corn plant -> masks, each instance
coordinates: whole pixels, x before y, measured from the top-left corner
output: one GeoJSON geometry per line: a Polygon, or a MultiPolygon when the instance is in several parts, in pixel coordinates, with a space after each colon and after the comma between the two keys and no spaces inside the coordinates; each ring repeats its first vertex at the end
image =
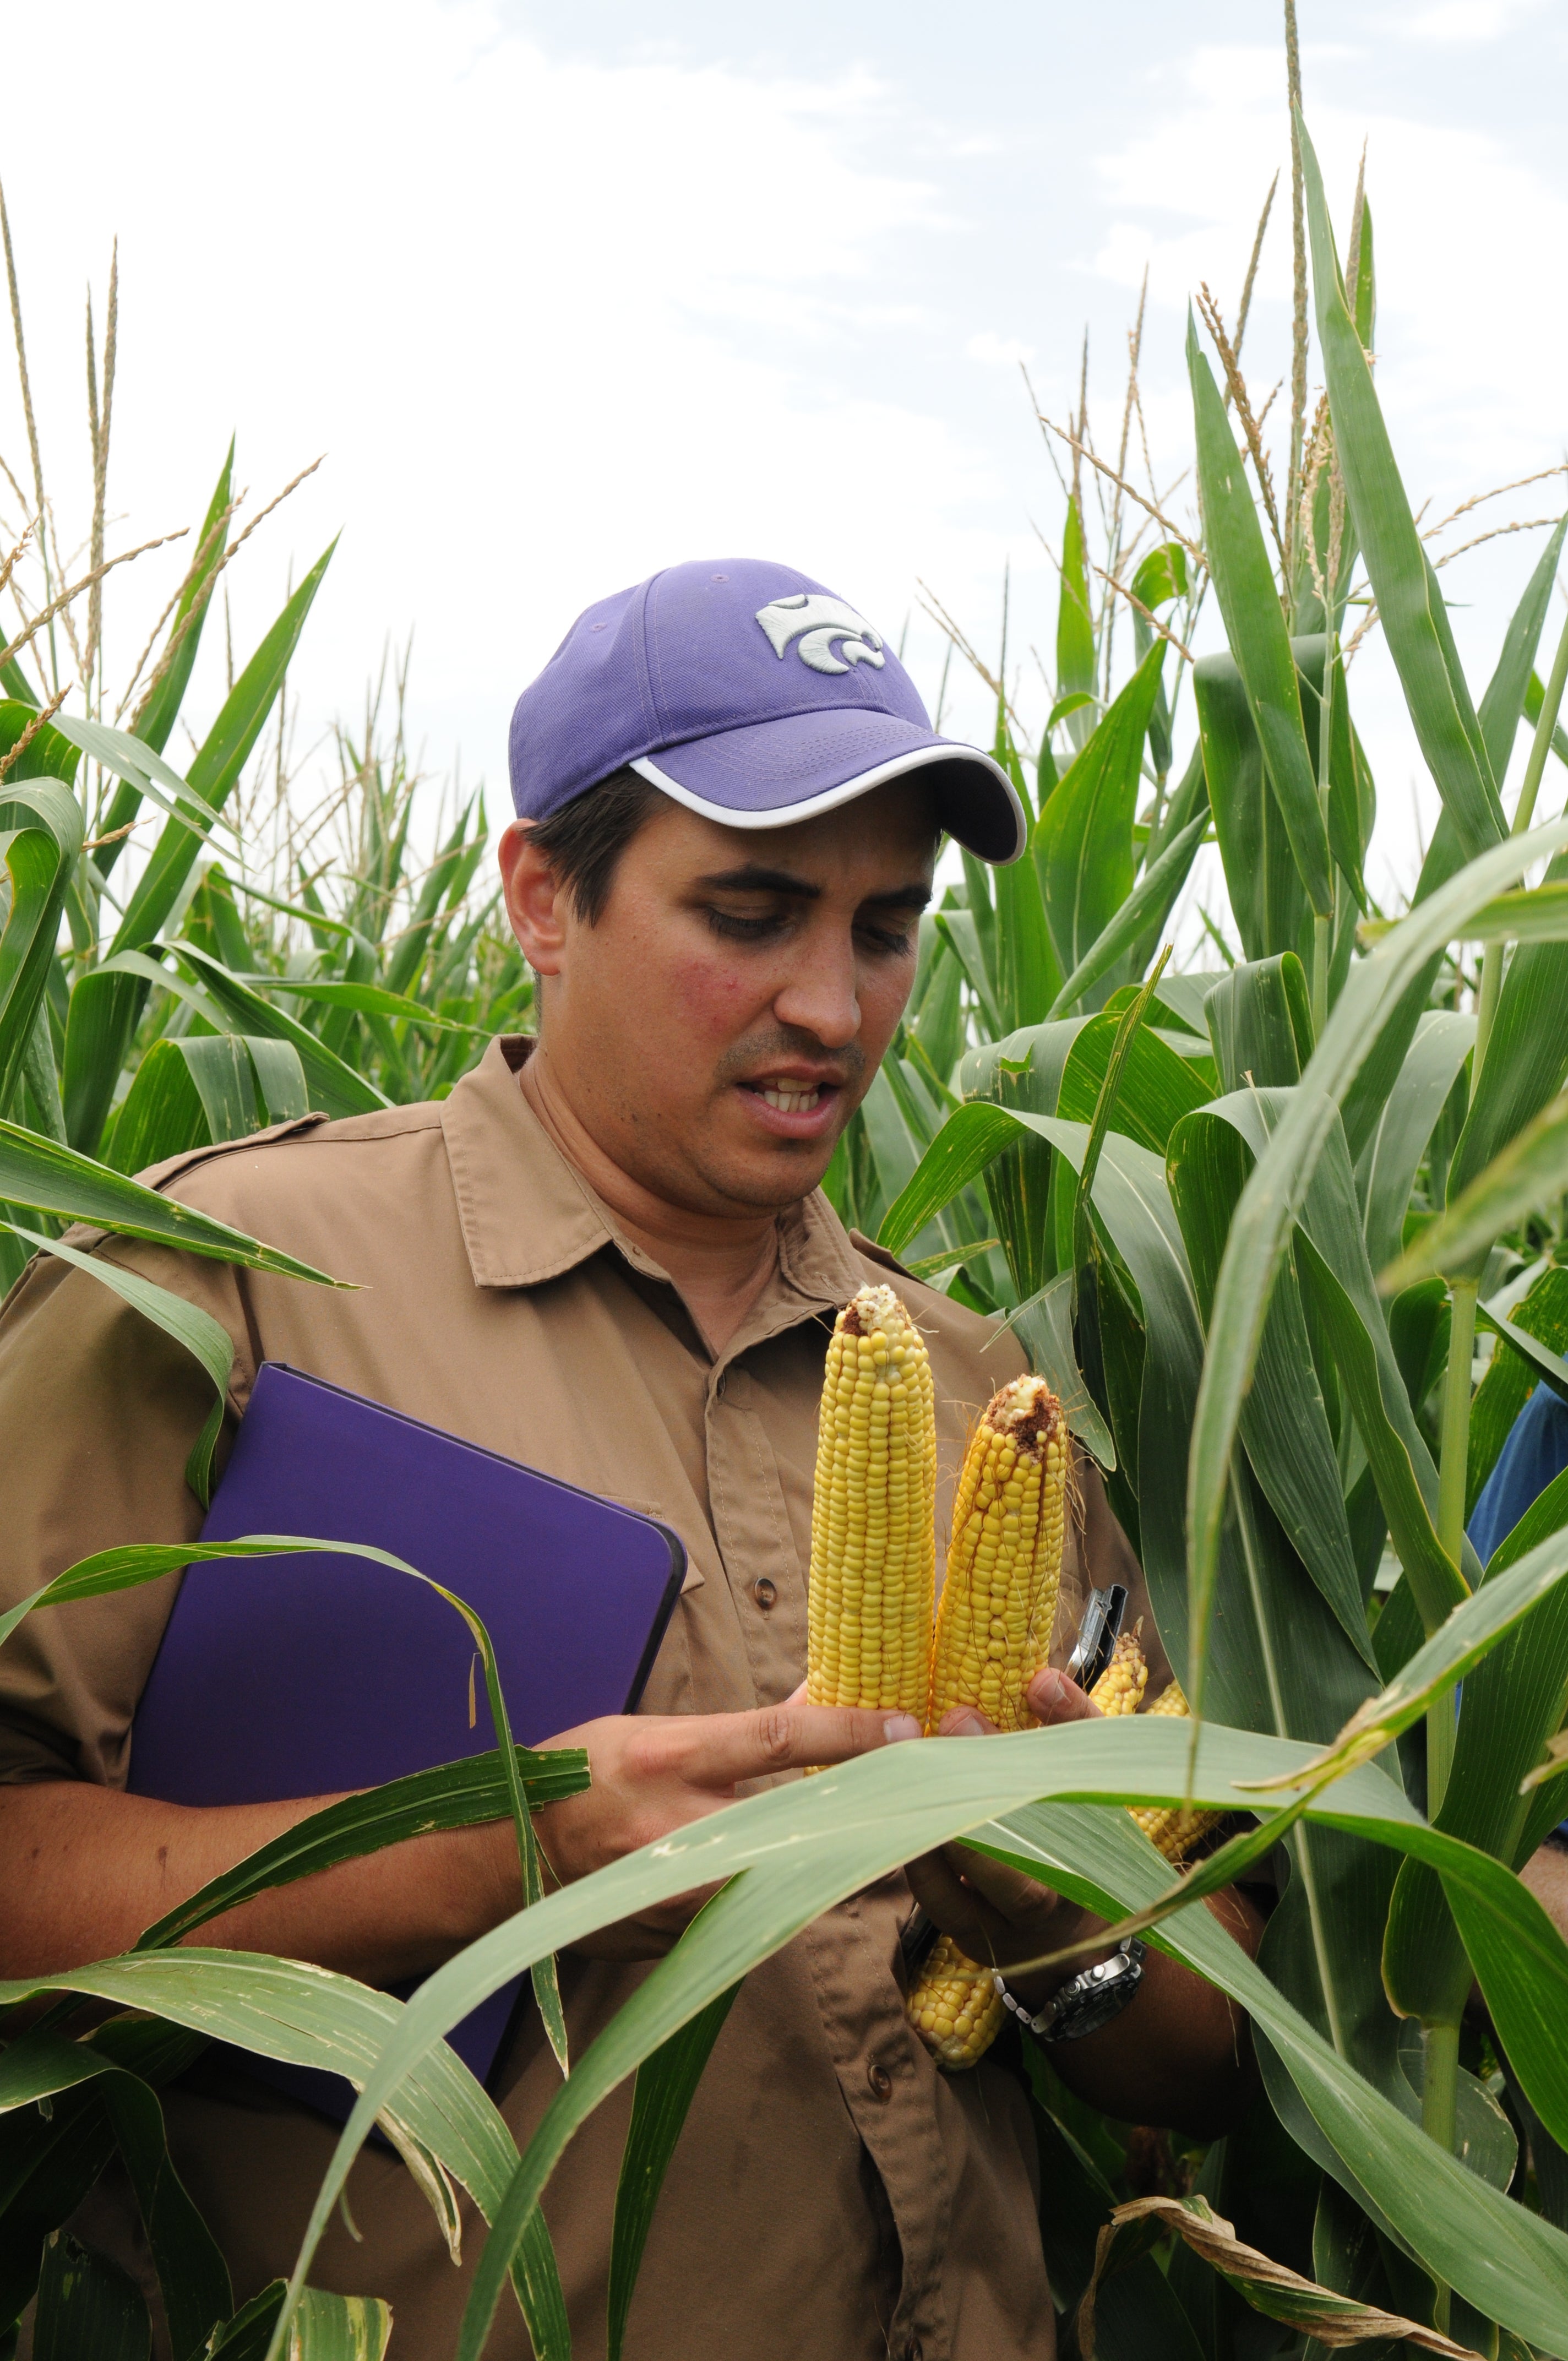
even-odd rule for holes
{"type": "MultiPolygon", "coordinates": [[[[1075,421],[1051,714],[1029,763],[1005,657],[996,670],[997,745],[1032,809],[1029,855],[994,878],[972,865],[927,928],[911,1014],[828,1176],[840,1208],[957,1294],[1006,1317],[1105,1474],[1194,1710],[1190,1722],[1145,1716],[895,1751],[756,1796],[526,1908],[439,1970],[407,2004],[287,1962],[169,1945],[252,1892],[424,1827],[514,1812],[527,1860],[527,1807],[584,1774],[562,1757],[483,1758],[338,1806],[215,1882],[119,1960],[0,1988],[0,2004],[54,2000],[0,2052],[0,2202],[18,2263],[2,2290],[68,2321],[125,2298],[56,2228],[116,2147],[139,2191],[162,2158],[156,2092],[212,2036],[347,2074],[361,2087],[290,2280],[236,2316],[220,2257],[191,2208],[154,2252],[182,2350],[274,2354],[350,2330],[378,2351],[386,2322],[367,2297],[355,2322],[307,2287],[312,2257],[359,2145],[379,2117],[444,2220],[455,2180],[490,2224],[455,2351],[474,2361],[510,2285],[542,2358],[571,2348],[540,2197],[574,2129],[629,2074],[637,2081],[611,2252],[609,2349],[620,2355],[658,2180],[738,1981],[828,1907],[903,1861],[959,1837],[1160,1945],[1228,1993],[1251,2018],[1262,2090],[1245,2123],[1204,2154],[1105,2121],[1073,2101],[1037,2053],[1027,2061],[1048,2193],[1043,2229],[1064,2334],[1101,2355],[1307,2356],[1349,2343],[1505,2356],[1568,2349],[1568,1950],[1517,1871],[1568,1807],[1568,1478],[1559,1478],[1482,1566],[1463,1527],[1516,1411],[1538,1380],[1568,1393],[1568,1288],[1557,1257],[1568,1160],[1568,818],[1538,817],[1568,664],[1568,631],[1536,673],[1564,525],[1552,529],[1478,702],[1458,662],[1434,566],[1401,482],[1374,385],[1372,216],[1358,191],[1343,269],[1313,150],[1297,115],[1298,225],[1327,392],[1308,415],[1304,312],[1279,490],[1233,337],[1211,302],[1189,334],[1198,518],[1134,530],[1125,450],[1106,468],[1075,421]],[[718,1894],[565,2079],[522,2157],[443,2037],[484,1998],[558,1949],[697,1884],[718,1894]],[[1375,911],[1365,881],[1376,799],[1349,703],[1354,639],[1383,631],[1443,812],[1407,914],[1375,911]],[[1177,973],[1159,946],[1179,892],[1211,829],[1227,885],[1223,965],[1177,973]],[[1228,1816],[1219,1847],[1177,1879],[1122,1806],[1183,1803],[1228,1816]],[[1255,1963],[1194,1903],[1268,1861],[1280,1893],[1255,1963]],[[1091,577],[1088,477],[1112,486],[1102,566],[1091,577]],[[1212,589],[1225,648],[1190,662],[1193,621],[1212,589]],[[1174,762],[1180,666],[1191,672],[1194,755],[1174,762]],[[1522,720],[1530,752],[1510,813],[1501,793],[1522,720]],[[89,1997],[120,2012],[90,2034],[72,2013],[89,1997]]],[[[241,1041],[268,1108],[270,1043],[293,1049],[309,1099],[444,1078],[412,1015],[366,994],[430,1002],[429,955],[400,972],[341,879],[323,928],[304,873],[260,906],[310,936],[267,937],[225,854],[183,906],[179,893],[222,816],[220,748],[168,774],[104,733],[85,747],[119,781],[100,820],[60,767],[6,782],[12,907],[0,948],[1,1186],[23,1230],[70,1214],[216,1253],[264,1257],[127,1177],[127,1117],[149,1060],[185,1041],[241,1041]],[[82,860],[122,797],[159,793],[176,807],[105,947],[76,943],[82,860]],[[201,1022],[150,1037],[161,994],[201,1022]]],[[[126,1547],[69,1571],[3,1620],[163,1573],[192,1552],[126,1547]]],[[[466,1025],[487,1013],[469,968],[442,1014],[466,1025]]]]}

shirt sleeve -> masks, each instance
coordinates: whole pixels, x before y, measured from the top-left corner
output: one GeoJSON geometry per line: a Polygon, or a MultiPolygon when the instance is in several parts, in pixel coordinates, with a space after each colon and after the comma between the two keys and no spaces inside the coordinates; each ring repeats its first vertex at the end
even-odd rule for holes
{"type": "MultiPolygon", "coordinates": [[[[185,1543],[198,1535],[203,1511],[184,1480],[185,1462],[213,1403],[212,1381],[187,1351],[96,1279],[57,1258],[40,1255],[23,1273],[0,1312],[0,1433],[5,1439],[5,1513],[0,1523],[0,1612],[88,1554],[130,1543],[185,1543]]],[[[0,1649],[0,1782],[79,1778],[118,1788],[126,1781],[131,1722],[181,1578],[173,1575],[103,1598],[34,1611],[0,1649]]],[[[233,1273],[222,1265],[118,1238],[108,1244],[115,1258],[203,1305],[246,1339],[233,1273]]],[[[93,1244],[93,1234],[71,1233],[71,1243],[93,1244]]]]}

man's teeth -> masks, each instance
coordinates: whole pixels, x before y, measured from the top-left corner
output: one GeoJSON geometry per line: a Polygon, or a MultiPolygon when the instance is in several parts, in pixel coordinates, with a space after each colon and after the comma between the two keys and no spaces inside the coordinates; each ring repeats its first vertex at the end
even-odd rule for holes
{"type": "Polygon", "coordinates": [[[821,1094],[820,1085],[806,1088],[785,1085],[762,1085],[759,1092],[767,1104],[784,1112],[802,1113],[814,1109],[821,1094]]]}

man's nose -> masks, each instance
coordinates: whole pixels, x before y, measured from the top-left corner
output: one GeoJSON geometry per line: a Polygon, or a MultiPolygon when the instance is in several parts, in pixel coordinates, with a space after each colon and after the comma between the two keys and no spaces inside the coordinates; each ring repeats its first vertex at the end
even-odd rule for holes
{"type": "Polygon", "coordinates": [[[853,947],[847,939],[842,945],[826,945],[818,939],[802,948],[802,957],[774,997],[773,1012],[781,1025],[807,1033],[828,1049],[844,1049],[857,1038],[861,1023],[853,947]]]}

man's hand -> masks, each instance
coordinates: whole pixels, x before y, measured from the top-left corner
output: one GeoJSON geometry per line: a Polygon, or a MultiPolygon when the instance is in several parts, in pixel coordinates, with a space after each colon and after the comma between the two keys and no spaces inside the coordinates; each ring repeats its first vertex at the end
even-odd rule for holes
{"type": "MultiPolygon", "coordinates": [[[[1006,1970],[1012,1961],[1032,1959],[1067,1946],[1105,1924],[1043,1883],[956,1842],[907,1864],[906,1874],[916,1897],[942,1931],[951,1937],[970,1958],[1006,1970]]],[[[1035,1676],[1026,1697],[1031,1712],[1047,1726],[1100,1717],[1100,1708],[1064,1674],[1047,1667],[1035,1676]]],[[[1008,1979],[1019,2001],[1037,2011],[1061,1983],[1104,1952],[1091,1952],[1057,1968],[1008,1979]]],[[[944,1717],[938,1734],[945,1738],[995,1734],[994,1726],[975,1708],[956,1708],[944,1717]]]]}
{"type": "MultiPolygon", "coordinates": [[[[1255,2081],[1245,2019],[1215,1987],[1153,1948],[1146,1952],[1142,1981],[1125,2012],[1098,2032],[1052,2047],[1051,2061],[1069,2085],[1091,2103],[1124,2121],[1170,2125],[1208,2138],[1229,2129],[1251,2096],[1255,2081]]],[[[932,1917],[972,1958],[1006,1971],[1008,1963],[1062,1948],[1102,1928],[1106,1922],[1057,1895],[1052,1889],[955,1843],[907,1865],[911,1888],[932,1917]]],[[[1026,1694],[1030,1709],[1044,1726],[1101,1717],[1099,1707],[1063,1674],[1048,1667],[1036,1675],[1026,1694]]],[[[1035,2012],[1069,1978],[1108,1952],[1101,1949],[1083,1952],[1056,1969],[1006,1977],[1010,1991],[1035,2012]]],[[[1263,1931],[1255,1910],[1233,1888],[1208,1898],[1206,1907],[1252,1955],[1263,1931]]],[[[993,1735],[992,1725],[973,1708],[957,1708],[943,1719],[939,1735],[949,1737],[993,1735]]]]}
{"type": "MultiPolygon", "coordinates": [[[[539,1841],[556,1881],[569,1883],[722,1807],[748,1784],[810,1766],[838,1763],[890,1743],[920,1736],[919,1723],[910,1715],[875,1709],[810,1706],[797,1694],[782,1705],[751,1711],[705,1716],[615,1717],[596,1720],[549,1740],[549,1746],[587,1748],[592,1784],[588,1789],[534,1815],[539,1841]]],[[[604,1928],[572,1948],[589,1956],[622,1960],[659,1957],[670,1948],[711,1889],[686,1894],[604,1928]]]]}

